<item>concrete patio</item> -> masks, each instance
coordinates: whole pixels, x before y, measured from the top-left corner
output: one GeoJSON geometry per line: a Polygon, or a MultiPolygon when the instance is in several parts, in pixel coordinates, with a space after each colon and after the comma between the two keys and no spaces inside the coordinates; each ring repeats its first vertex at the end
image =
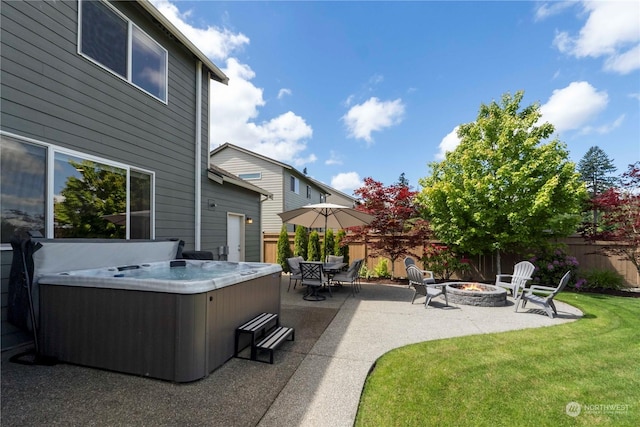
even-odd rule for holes
{"type": "Polygon", "coordinates": [[[65,364],[50,366],[27,366],[10,362],[11,352],[2,353],[1,425],[172,425],[261,426],[351,426],[354,422],[361,391],[368,373],[376,359],[391,349],[418,342],[460,336],[556,325],[578,319],[581,311],[558,302],[559,317],[552,319],[533,307],[515,314],[511,298],[505,307],[444,306],[444,300],[438,297],[426,311],[420,299],[414,304],[409,304],[414,291],[398,285],[363,284],[361,292],[354,298],[348,288],[340,289],[322,302],[303,301],[301,286],[287,293],[288,279],[285,275],[281,281],[282,299],[281,324],[296,328],[295,342],[287,342],[277,351],[274,365],[233,358],[205,379],[187,384],[179,384],[65,364]]]}

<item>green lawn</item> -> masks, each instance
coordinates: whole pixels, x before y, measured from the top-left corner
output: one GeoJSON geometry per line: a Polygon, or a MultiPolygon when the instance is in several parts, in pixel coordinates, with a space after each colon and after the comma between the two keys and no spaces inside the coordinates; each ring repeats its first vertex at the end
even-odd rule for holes
{"type": "Polygon", "coordinates": [[[640,298],[627,298],[590,294],[564,293],[556,297],[581,309],[585,314],[584,318],[574,322],[551,327],[425,342],[393,350],[380,358],[365,385],[356,420],[356,426],[566,426],[640,426],[640,298]],[[574,417],[567,415],[566,407],[571,401],[581,404],[581,413],[574,417]]]}

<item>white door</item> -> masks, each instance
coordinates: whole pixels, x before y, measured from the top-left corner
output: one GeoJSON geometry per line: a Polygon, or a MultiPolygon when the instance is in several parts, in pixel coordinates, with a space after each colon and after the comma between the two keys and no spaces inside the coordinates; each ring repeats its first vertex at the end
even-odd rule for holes
{"type": "Polygon", "coordinates": [[[227,220],[227,243],[229,248],[228,261],[237,262],[244,261],[244,215],[228,213],[227,220]]]}

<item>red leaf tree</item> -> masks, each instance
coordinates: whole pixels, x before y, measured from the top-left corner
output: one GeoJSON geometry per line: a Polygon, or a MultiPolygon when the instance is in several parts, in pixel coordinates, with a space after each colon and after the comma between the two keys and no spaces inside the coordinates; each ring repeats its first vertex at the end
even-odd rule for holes
{"type": "Polygon", "coordinates": [[[610,189],[596,196],[591,200],[592,208],[601,212],[601,221],[598,229],[587,224],[582,233],[584,238],[593,242],[597,240],[613,243],[603,247],[603,251],[631,261],[640,274],[640,162],[629,165],[628,170],[622,175],[619,187],[610,189]]]}
{"type": "Polygon", "coordinates": [[[405,180],[389,186],[385,186],[380,182],[369,177],[364,179],[364,185],[353,192],[363,201],[356,208],[370,214],[375,217],[374,221],[365,227],[354,227],[349,230],[353,231],[342,242],[357,241],[366,241],[371,250],[370,257],[385,256],[389,258],[392,264],[391,275],[395,278],[394,265],[396,260],[403,256],[414,255],[410,250],[425,243],[430,238],[430,230],[427,222],[421,219],[418,209],[414,202],[417,192],[410,189],[405,180]]]}

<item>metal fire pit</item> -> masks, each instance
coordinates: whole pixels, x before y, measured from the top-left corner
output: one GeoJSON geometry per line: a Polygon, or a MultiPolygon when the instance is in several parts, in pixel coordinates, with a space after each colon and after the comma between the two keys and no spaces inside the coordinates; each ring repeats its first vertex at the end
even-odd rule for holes
{"type": "Polygon", "coordinates": [[[457,282],[453,283],[448,283],[446,287],[447,295],[450,302],[459,304],[476,306],[493,307],[504,306],[506,303],[507,291],[503,288],[492,285],[473,282],[457,282]],[[473,287],[473,290],[463,289],[469,285],[473,287]]]}

